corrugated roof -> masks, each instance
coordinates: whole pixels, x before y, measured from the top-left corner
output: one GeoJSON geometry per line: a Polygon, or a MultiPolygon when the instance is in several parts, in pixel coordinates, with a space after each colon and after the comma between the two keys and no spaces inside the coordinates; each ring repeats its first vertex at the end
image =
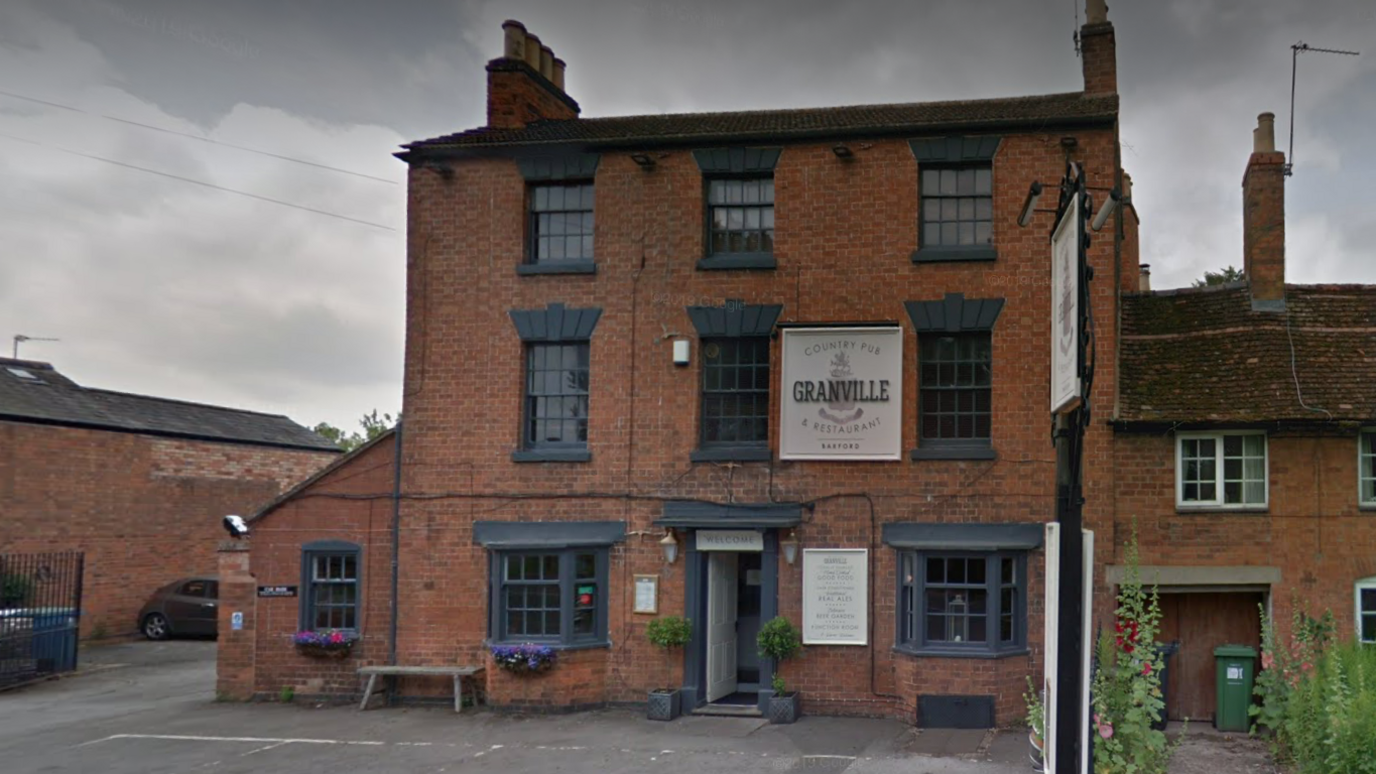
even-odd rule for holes
{"type": "Polygon", "coordinates": [[[1244,282],[1228,286],[1124,296],[1123,308],[1119,421],[1132,422],[1251,423],[1277,421],[1376,421],[1376,285],[1286,285],[1286,313],[1252,311],[1249,290],[1244,282]]]}
{"type": "Polygon", "coordinates": [[[801,139],[806,137],[904,133],[948,129],[968,130],[1017,124],[1050,126],[1072,122],[1111,121],[1117,115],[1117,95],[1088,95],[1078,92],[994,99],[753,111],[625,116],[538,121],[523,128],[480,128],[409,143],[405,147],[412,150],[562,144],[615,145],[641,145],[674,142],[801,139]]]}
{"type": "Polygon", "coordinates": [[[284,416],[105,390],[82,387],[58,372],[48,363],[0,358],[0,419],[105,429],[210,440],[329,451],[340,451],[333,443],[284,416]]]}

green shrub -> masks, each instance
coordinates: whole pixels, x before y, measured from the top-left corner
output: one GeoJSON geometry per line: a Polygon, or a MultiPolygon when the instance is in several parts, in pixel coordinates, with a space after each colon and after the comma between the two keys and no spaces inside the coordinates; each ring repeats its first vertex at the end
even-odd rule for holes
{"type": "Polygon", "coordinates": [[[667,616],[651,620],[647,627],[646,635],[650,642],[660,648],[667,649],[681,647],[691,642],[692,626],[690,620],[677,616],[667,616]]]}
{"type": "Polygon", "coordinates": [[[294,688],[291,686],[283,686],[279,692],[279,701],[283,703],[291,703],[294,699],[294,688]]]}
{"type": "Polygon", "coordinates": [[[26,575],[16,574],[6,574],[0,584],[0,605],[7,607],[21,607],[27,604],[32,590],[32,582],[26,575]]]}
{"type": "Polygon", "coordinates": [[[760,655],[772,659],[775,665],[772,687],[776,694],[786,693],[786,687],[779,669],[781,662],[796,655],[801,649],[801,637],[798,629],[782,616],[778,616],[764,624],[761,628],[757,638],[757,643],[760,655]]]}
{"type": "Polygon", "coordinates": [[[1328,649],[1292,688],[1277,733],[1278,741],[1284,754],[1292,760],[1297,774],[1331,774],[1335,772],[1376,774],[1376,648],[1354,642],[1328,649]]]}

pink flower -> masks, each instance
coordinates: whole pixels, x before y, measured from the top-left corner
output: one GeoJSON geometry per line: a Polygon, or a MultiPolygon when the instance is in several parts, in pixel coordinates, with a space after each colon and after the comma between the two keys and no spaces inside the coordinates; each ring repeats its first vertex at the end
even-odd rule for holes
{"type": "Polygon", "coordinates": [[[1150,661],[1144,662],[1143,666],[1142,675],[1145,676],[1150,676],[1152,672],[1152,665],[1150,661]]]}
{"type": "Polygon", "coordinates": [[[1261,658],[1261,662],[1263,669],[1271,669],[1274,665],[1274,656],[1268,651],[1263,651],[1261,658]]]}
{"type": "Polygon", "coordinates": [[[1112,724],[1108,723],[1103,723],[1098,726],[1098,732],[1103,739],[1108,739],[1112,738],[1114,731],[1112,724]]]}

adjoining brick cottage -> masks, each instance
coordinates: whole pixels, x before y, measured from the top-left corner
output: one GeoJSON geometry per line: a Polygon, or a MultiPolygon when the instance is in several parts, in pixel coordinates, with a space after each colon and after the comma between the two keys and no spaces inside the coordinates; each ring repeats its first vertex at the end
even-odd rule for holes
{"type": "MultiPolygon", "coordinates": [[[[1094,0],[1082,32],[1085,91],[1004,99],[734,113],[586,118],[563,88],[564,63],[516,21],[505,24],[505,55],[488,63],[488,126],[408,145],[399,156],[409,164],[408,312],[403,429],[344,460],[255,517],[251,539],[221,554],[246,626],[221,642],[220,690],[234,696],[358,694],[360,664],[488,664],[491,643],[538,641],[561,650],[558,668],[533,680],[486,670],[486,699],[492,707],[558,709],[644,701],[647,688],[679,685],[690,708],[725,701],[755,705],[768,696],[772,665],[755,657],[754,630],[777,613],[803,625],[804,568],[823,559],[813,549],[861,550],[853,610],[837,612],[838,644],[814,644],[782,670],[809,712],[900,717],[930,725],[1017,723],[1026,676],[1041,669],[1042,524],[1053,517],[1054,463],[1049,433],[1050,214],[1021,230],[1016,223],[1031,181],[1058,182],[1069,160],[1081,165],[1100,196],[1126,184],[1119,162],[1114,31],[1094,0]],[[323,662],[293,652],[292,632],[343,622],[363,637],[350,660],[323,662]],[[643,635],[648,620],[671,613],[692,619],[695,637],[680,655],[656,652],[643,635]],[[297,598],[253,598],[253,585],[301,584],[297,598]],[[666,563],[666,534],[679,551],[666,563]]],[[[1099,359],[1094,401],[1114,405],[1118,292],[1137,285],[1136,217],[1130,206],[1118,212],[1090,249],[1099,359]]],[[[1089,466],[1087,526],[1112,525],[1112,467],[1089,466]]],[[[1102,422],[1088,432],[1087,458],[1107,460],[1113,435],[1102,422]]],[[[401,680],[404,697],[445,691],[449,686],[401,680]]]]}
{"type": "MultiPolygon", "coordinates": [[[[1243,181],[1244,281],[1213,287],[1131,293],[1123,297],[1122,390],[1114,428],[1113,456],[1118,539],[1123,539],[1136,520],[1146,581],[1160,583],[1164,616],[1161,640],[1181,643],[1169,676],[1167,712],[1171,718],[1209,719],[1215,712],[1213,648],[1225,644],[1260,645],[1259,605],[1270,610],[1285,637],[1296,602],[1311,615],[1334,612],[1340,636],[1376,641],[1376,432],[1376,285],[1286,285],[1285,158],[1275,149],[1272,113],[1261,114],[1243,181]]],[[[1122,577],[1122,566],[1106,571],[1110,584],[1122,577]]],[[[1306,257],[1309,245],[1291,245],[1291,253],[1306,257]]]]}
{"type": "Polygon", "coordinates": [[[286,417],[79,386],[47,363],[0,357],[0,499],[5,517],[0,520],[0,552],[19,553],[75,550],[85,552],[81,630],[84,637],[130,635],[138,630],[137,612],[154,590],[179,578],[216,572],[215,544],[224,534],[220,519],[228,513],[249,514],[340,455],[332,444],[286,417]]]}

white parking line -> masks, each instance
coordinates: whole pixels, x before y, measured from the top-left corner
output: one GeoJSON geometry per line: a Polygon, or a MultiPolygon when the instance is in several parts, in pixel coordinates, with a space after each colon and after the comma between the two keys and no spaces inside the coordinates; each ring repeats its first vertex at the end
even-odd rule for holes
{"type": "Polygon", "coordinates": [[[283,744],[353,745],[358,746],[385,746],[387,742],[379,741],[347,740],[299,738],[230,737],[210,736],[142,734],[117,734],[90,741],[76,746],[82,747],[119,739],[145,739],[183,741],[238,742],[266,744],[275,746],[283,744]]]}

